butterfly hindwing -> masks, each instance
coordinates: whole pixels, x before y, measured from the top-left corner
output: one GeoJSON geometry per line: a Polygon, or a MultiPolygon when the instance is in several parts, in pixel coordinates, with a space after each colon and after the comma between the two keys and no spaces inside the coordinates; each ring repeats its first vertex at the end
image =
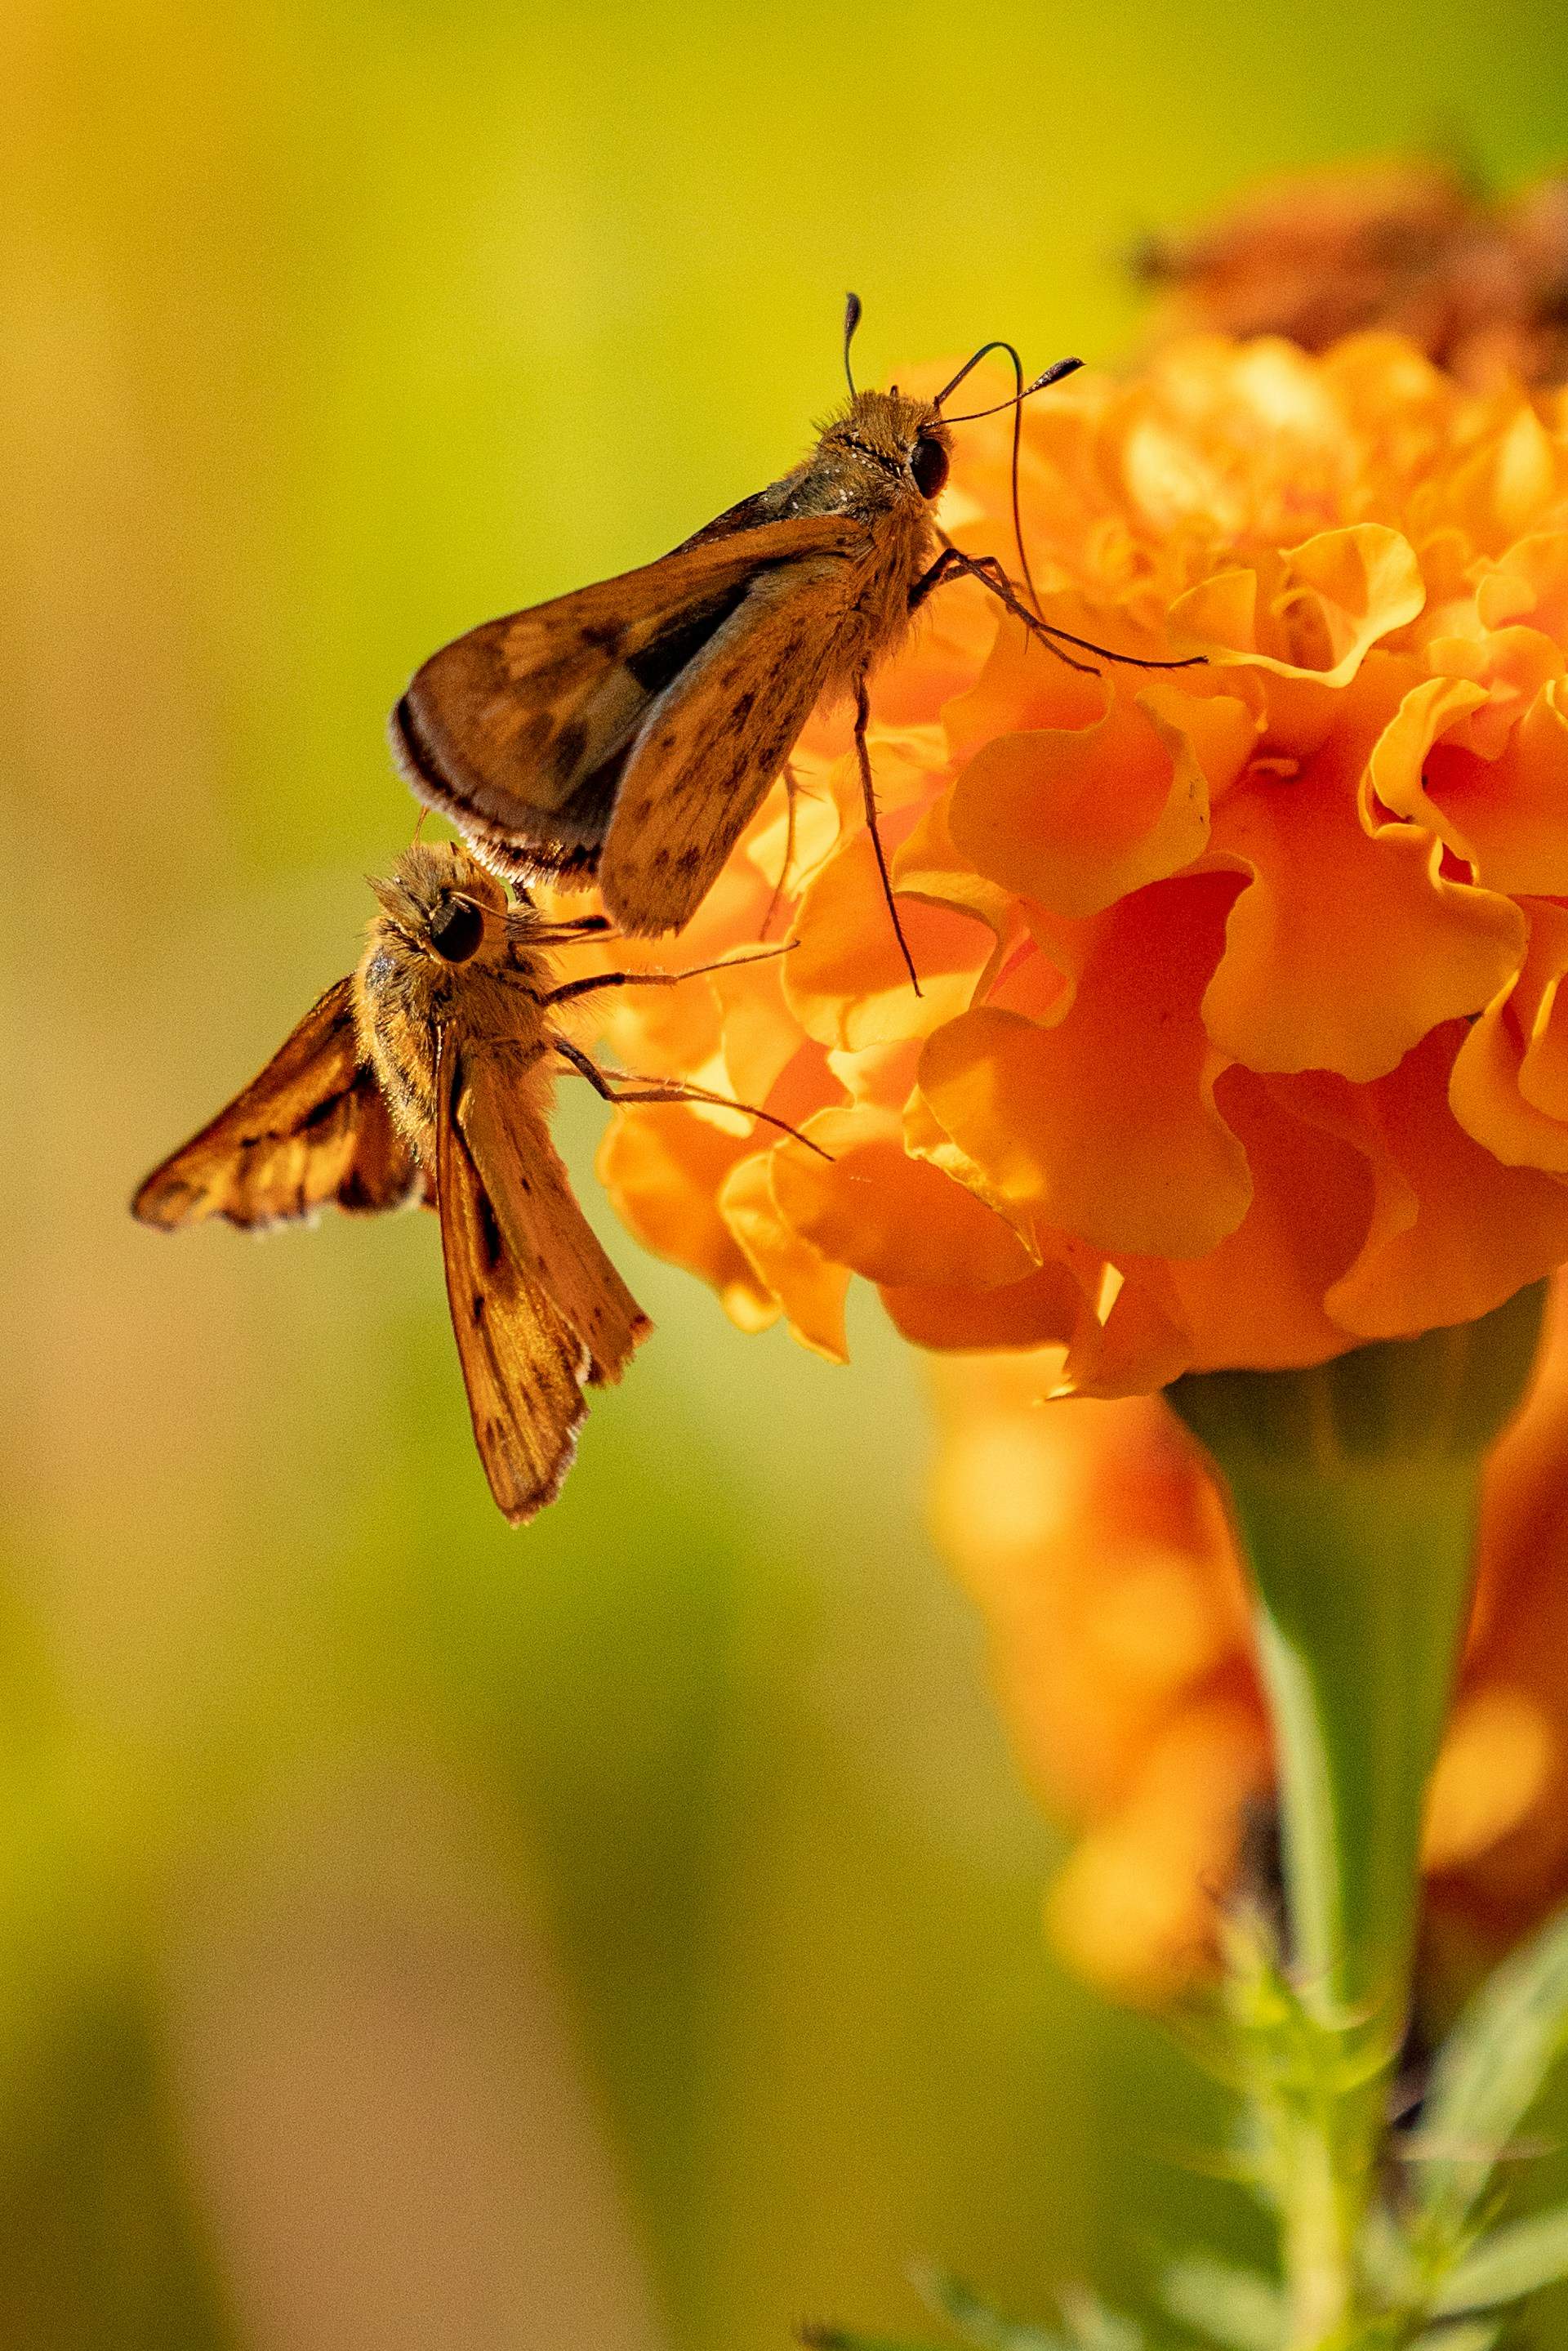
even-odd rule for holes
{"type": "Polygon", "coordinates": [[[352,981],[345,977],[324,994],[256,1078],[203,1129],[147,1177],[133,1198],[132,1211],[140,1221],[167,1229],[219,1216],[245,1229],[300,1218],[330,1202],[360,1214],[395,1207],[409,1197],[419,1177],[413,1154],[394,1127],[372,1072],[361,1061],[355,1026],[352,981]]]}

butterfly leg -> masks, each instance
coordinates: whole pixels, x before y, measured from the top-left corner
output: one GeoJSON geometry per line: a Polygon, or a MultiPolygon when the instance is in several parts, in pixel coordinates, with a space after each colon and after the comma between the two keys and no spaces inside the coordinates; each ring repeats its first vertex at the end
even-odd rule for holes
{"type": "Polygon", "coordinates": [[[759,938],[765,939],[778,909],[793,866],[794,854],[798,786],[791,764],[786,762],[782,771],[786,797],[786,831],[783,860],[779,874],[759,932],[759,938]]]}
{"type": "Polygon", "coordinates": [[[603,1100],[616,1105],[673,1103],[697,1103],[735,1111],[771,1125],[831,1164],[832,1155],[787,1122],[757,1106],[675,1081],[648,1081],[624,1071],[605,1070],[567,1039],[553,1034],[550,1041],[556,1051],[587,1081],[603,1100]]]}
{"type": "Polygon", "coordinates": [[[1116,652],[1044,622],[1022,602],[998,557],[975,558],[950,544],[944,547],[911,591],[909,609],[915,611],[935,589],[956,576],[973,577],[1064,664],[1085,674],[1098,674],[1092,664],[1076,661],[1062,649],[1064,643],[1118,664],[1149,670],[1170,670],[1206,665],[1206,656],[1196,655],[1172,659],[1153,659],[1116,652]]]}
{"type": "Polygon", "coordinates": [[[948,542],[909,593],[909,611],[915,611],[937,588],[958,577],[973,577],[1001,601],[1008,611],[1067,666],[1087,675],[1099,674],[1090,664],[1075,660],[1054,641],[1058,632],[1051,630],[1018,600],[997,557],[974,558],[948,542]]]}
{"type": "Polygon", "coordinates": [[[727,956],[677,971],[618,971],[588,975],[562,984],[548,991],[542,1001],[553,1007],[602,989],[632,986],[671,987],[690,978],[774,958],[792,951],[787,944],[742,955],[727,956]]]}
{"type": "Polygon", "coordinates": [[[553,945],[574,944],[590,937],[614,937],[618,935],[608,916],[599,914],[539,925],[531,914],[524,917],[529,925],[527,936],[533,943],[553,945]]]}
{"type": "Polygon", "coordinates": [[[855,740],[867,821],[884,895],[898,946],[917,998],[922,995],[913,958],[902,928],[879,831],[872,768],[867,737],[870,716],[869,696],[864,674],[857,683],[855,740]]]}

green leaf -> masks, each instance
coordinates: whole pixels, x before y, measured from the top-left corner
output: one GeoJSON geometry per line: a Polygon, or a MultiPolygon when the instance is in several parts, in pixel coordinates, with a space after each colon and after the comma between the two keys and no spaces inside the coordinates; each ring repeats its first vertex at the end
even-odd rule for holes
{"type": "Polygon", "coordinates": [[[1437,2058],[1420,2128],[1407,2146],[1418,2233],[1428,2241],[1456,2238],[1568,2043],[1568,1912],[1565,1907],[1495,1971],[1466,2008],[1437,2058]]]}
{"type": "Polygon", "coordinates": [[[1161,2284],[1161,2298],[1171,2314],[1231,2351],[1281,2351],[1287,2333],[1285,2305],[1278,2286],[1264,2275],[1203,2255],[1180,2259],[1167,2271],[1161,2284]]]}
{"type": "Polygon", "coordinates": [[[1454,2325],[1440,2326],[1422,2334],[1416,2341],[1412,2351],[1490,2351],[1501,2341],[1503,2330],[1500,2323],[1489,2320],[1463,2320],[1454,2325]]]}
{"type": "Polygon", "coordinates": [[[1113,2311],[1087,2288],[1074,2288],[1061,2295],[1063,2313],[1077,2351],[1145,2351],[1145,2338],[1141,2329],[1122,2314],[1113,2311]]]}
{"type": "Polygon", "coordinates": [[[921,2267],[911,2273],[913,2283],[930,2307],[942,2316],[979,2351],[1072,2351],[1069,2343],[1056,2332],[1005,2317],[986,2303],[968,2283],[936,2269],[921,2267]]]}
{"type": "Polygon", "coordinates": [[[1521,2299],[1568,2275],[1568,2206],[1562,2206],[1496,2230],[1478,2241],[1442,2282],[1432,2305],[1435,2314],[1445,2314],[1488,2309],[1521,2299]]]}
{"type": "Polygon", "coordinates": [[[1429,2281],[1415,2255],[1409,2241],[1386,2204],[1379,2200],[1372,2204],[1364,2223],[1357,2250],[1361,2273],[1378,2306],[1391,2309],[1419,2305],[1429,2281]]]}

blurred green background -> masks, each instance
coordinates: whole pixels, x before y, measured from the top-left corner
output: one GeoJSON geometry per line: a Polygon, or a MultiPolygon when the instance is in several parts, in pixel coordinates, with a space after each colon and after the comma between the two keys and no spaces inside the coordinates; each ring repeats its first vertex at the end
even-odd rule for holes
{"type": "MultiPolygon", "coordinates": [[[[1189,2077],[1149,2025],[1100,2011],[1044,1958],[1036,1904],[1052,1843],[1019,1792],[987,1705],[976,1629],[925,1540],[920,1372],[863,1310],[848,1373],[732,1330],[708,1295],[610,1236],[660,1329],[625,1388],[598,1404],[563,1502],[521,1536],[493,1515],[471,1445],[430,1224],[414,1217],[248,1244],[221,1229],[165,1241],[125,1216],[131,1183],[249,1074],[354,951],[367,894],[413,817],[383,751],[382,716],[420,657],[468,623],[649,557],[787,464],[836,389],[843,290],[866,297],[862,379],[1006,333],[1037,363],[1066,349],[1113,360],[1136,323],[1119,258],[1140,230],[1196,216],[1262,172],[1340,154],[1447,141],[1506,181],[1562,158],[1568,22],[1556,0],[1190,4],[556,6],[362,0],[242,8],[9,0],[0,20],[0,674],[6,698],[5,1573],[0,1596],[0,2345],[390,2351],[568,2344],[760,2351],[809,2316],[916,2332],[908,2262],[941,2259],[1025,2310],[1085,2270],[1117,2288],[1195,2214],[1234,2235],[1244,2218],[1180,2159],[1196,2126],[1189,2077]]],[[[599,1106],[566,1097],[561,1132],[602,1229],[590,1168],[599,1106]]]]}

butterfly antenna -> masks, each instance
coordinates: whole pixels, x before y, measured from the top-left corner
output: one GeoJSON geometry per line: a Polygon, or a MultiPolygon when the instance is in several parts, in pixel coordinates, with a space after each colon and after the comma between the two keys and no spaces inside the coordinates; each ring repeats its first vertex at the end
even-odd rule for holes
{"type": "Polygon", "coordinates": [[[857,396],[851,364],[851,345],[863,314],[861,300],[857,292],[851,291],[846,295],[843,337],[843,358],[845,372],[851,398],[857,396]]]}
{"type": "MultiPolygon", "coordinates": [[[[1078,357],[1068,357],[1054,363],[1011,398],[983,410],[944,419],[950,424],[965,423],[1000,413],[1081,369],[1085,363],[1078,357]]],[[[937,405],[947,397],[973,364],[972,360],[940,397],[937,405]]],[[[993,343],[984,347],[985,353],[996,349],[1004,349],[1012,352],[1016,365],[1017,357],[1011,345],[993,343]]]]}
{"type": "Polygon", "coordinates": [[[1032,572],[1022,523],[1020,482],[1022,431],[1022,393],[1014,405],[1011,462],[1011,502],[1014,540],[1023,580],[1030,602],[1037,614],[1040,611],[1040,598],[1032,572]]]}
{"type": "Polygon", "coordinates": [[[1041,601],[1033,576],[1022,524],[1020,480],[1022,435],[1022,406],[1024,400],[1077,370],[1083,363],[1075,357],[1055,362],[1026,386],[1021,357],[1014,345],[999,338],[981,347],[937,396],[934,404],[940,413],[943,404],[981,359],[995,351],[1005,351],[1014,369],[1016,390],[1012,399],[982,411],[945,421],[952,424],[972,421],[1011,407],[1014,413],[1011,465],[1011,503],[1014,541],[1023,580],[1032,604],[1038,614],[1041,601]]]}
{"type": "Polygon", "coordinates": [[[1006,351],[1013,360],[1020,388],[1023,382],[1022,362],[1013,346],[1004,340],[993,340],[980,347],[936,396],[933,404],[940,413],[945,402],[979,363],[993,350],[1002,350],[1006,351]]]}
{"type": "MultiPolygon", "coordinates": [[[[1015,373],[1016,390],[1012,402],[1001,404],[1012,407],[1013,418],[1010,478],[1012,516],[1014,540],[1022,573],[1031,603],[1038,614],[1041,601],[1032,572],[1022,525],[1020,482],[1022,430],[1022,405],[1026,394],[1022,360],[1014,346],[1000,341],[986,348],[1004,350],[1012,360],[1015,373]]],[[[1028,389],[1032,391],[1040,387],[1033,384],[1028,389]]]]}

